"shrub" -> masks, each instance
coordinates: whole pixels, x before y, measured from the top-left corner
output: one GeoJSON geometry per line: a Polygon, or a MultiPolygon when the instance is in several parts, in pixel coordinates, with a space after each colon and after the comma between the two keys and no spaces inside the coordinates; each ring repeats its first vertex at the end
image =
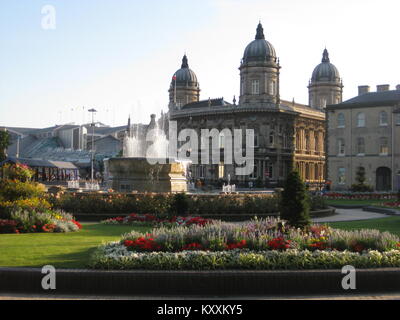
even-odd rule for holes
{"type": "Polygon", "coordinates": [[[19,208],[23,210],[32,211],[37,211],[41,212],[50,211],[51,207],[50,203],[44,199],[34,197],[30,199],[22,199],[14,201],[0,201],[0,218],[6,219],[10,218],[11,212],[15,209],[19,208]]]}
{"type": "Polygon", "coordinates": [[[314,211],[328,208],[328,206],[326,200],[323,196],[317,195],[312,195],[308,197],[310,202],[310,207],[312,211],[314,211]]]}
{"type": "Polygon", "coordinates": [[[26,182],[31,180],[34,174],[34,171],[30,169],[27,165],[21,164],[6,164],[4,165],[3,165],[1,169],[2,169],[3,179],[14,180],[18,180],[22,182],[26,182]]]}
{"type": "Polygon", "coordinates": [[[309,207],[310,206],[308,196],[305,185],[301,179],[297,171],[291,171],[288,175],[282,195],[280,209],[281,207],[280,214],[281,218],[288,221],[289,224],[293,226],[302,228],[310,224],[309,207]]]}
{"type": "Polygon", "coordinates": [[[188,214],[189,206],[189,201],[188,196],[184,193],[178,193],[173,196],[173,198],[171,204],[171,211],[170,211],[173,215],[180,216],[185,216],[188,214]]]}
{"type": "Polygon", "coordinates": [[[8,220],[0,219],[0,234],[5,233],[19,233],[17,226],[17,222],[12,220],[8,220]]]}
{"type": "Polygon", "coordinates": [[[38,183],[28,182],[23,182],[16,180],[0,180],[0,196],[3,200],[8,201],[14,201],[24,199],[35,198],[43,198],[45,194],[45,189],[44,185],[38,183]]]}

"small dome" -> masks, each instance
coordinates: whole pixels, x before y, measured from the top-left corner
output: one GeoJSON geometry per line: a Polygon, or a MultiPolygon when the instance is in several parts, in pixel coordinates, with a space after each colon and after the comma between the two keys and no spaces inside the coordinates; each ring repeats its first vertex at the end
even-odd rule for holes
{"type": "Polygon", "coordinates": [[[246,47],[243,58],[243,63],[246,63],[256,61],[276,61],[276,53],[274,48],[271,43],[265,40],[262,26],[260,22],[257,28],[257,33],[254,41],[253,41],[246,47]]]}
{"type": "Polygon", "coordinates": [[[190,69],[189,69],[187,56],[185,54],[182,60],[182,64],[181,69],[177,70],[173,77],[172,84],[173,85],[175,85],[175,76],[176,78],[176,84],[178,85],[182,84],[187,85],[185,84],[197,86],[198,82],[196,74],[190,69]]]}
{"type": "Polygon", "coordinates": [[[340,82],[340,77],[339,73],[337,69],[334,65],[330,63],[329,54],[326,48],[323,53],[323,56],[322,63],[317,66],[314,70],[311,78],[312,82],[321,82],[325,81],[334,82],[340,82]]]}

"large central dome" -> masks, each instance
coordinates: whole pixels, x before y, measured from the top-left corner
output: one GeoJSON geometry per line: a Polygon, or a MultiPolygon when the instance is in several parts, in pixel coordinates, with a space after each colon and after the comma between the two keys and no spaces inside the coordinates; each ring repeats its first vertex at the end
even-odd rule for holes
{"type": "MultiPolygon", "coordinates": [[[[197,86],[198,82],[196,74],[189,68],[187,56],[185,54],[182,60],[182,64],[181,69],[177,70],[175,74],[174,73],[174,77],[176,77],[176,81],[177,85],[182,85],[197,86]]],[[[173,86],[176,83],[174,83],[175,78],[174,78],[172,82],[173,86]]]]}
{"type": "Polygon", "coordinates": [[[331,63],[330,64],[329,54],[327,50],[326,48],[323,53],[322,63],[318,65],[314,70],[311,78],[312,82],[320,82],[324,81],[335,82],[340,82],[340,76],[337,68],[331,63]]]}
{"type": "Polygon", "coordinates": [[[265,40],[265,38],[262,26],[260,22],[257,28],[257,33],[254,41],[253,41],[246,47],[243,58],[243,63],[253,62],[260,61],[271,61],[276,62],[276,53],[274,47],[269,42],[265,40]]]}

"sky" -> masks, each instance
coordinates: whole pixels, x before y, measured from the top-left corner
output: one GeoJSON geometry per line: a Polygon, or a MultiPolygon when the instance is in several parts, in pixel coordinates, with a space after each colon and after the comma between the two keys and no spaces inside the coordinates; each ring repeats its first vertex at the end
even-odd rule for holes
{"type": "Polygon", "coordinates": [[[359,85],[370,85],[373,92],[378,84],[390,84],[393,90],[400,81],[400,57],[399,24],[400,0],[218,0],[84,0],[0,0],[0,126],[29,127],[45,127],[73,122],[78,124],[90,122],[89,108],[98,110],[95,119],[111,126],[125,125],[130,114],[133,123],[149,123],[151,113],[159,115],[168,110],[168,91],[172,76],[180,67],[184,52],[188,56],[189,66],[196,74],[200,83],[201,99],[222,97],[229,102],[238,96],[240,83],[238,68],[245,48],[255,37],[258,21],[262,22],[266,39],[274,46],[281,63],[281,99],[308,104],[307,86],[313,70],[321,61],[324,48],[329,50],[331,62],[338,68],[344,84],[344,101],[357,95],[359,85]],[[55,29],[46,28],[50,12],[42,9],[49,5],[55,10],[55,29]]]}

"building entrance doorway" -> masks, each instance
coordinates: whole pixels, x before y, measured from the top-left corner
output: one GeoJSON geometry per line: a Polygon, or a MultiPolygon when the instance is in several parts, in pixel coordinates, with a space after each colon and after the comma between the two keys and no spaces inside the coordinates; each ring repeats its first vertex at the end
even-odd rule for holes
{"type": "Polygon", "coordinates": [[[381,167],[377,169],[376,174],[376,190],[379,191],[390,191],[391,189],[391,171],[389,168],[385,167],[381,167]]]}

